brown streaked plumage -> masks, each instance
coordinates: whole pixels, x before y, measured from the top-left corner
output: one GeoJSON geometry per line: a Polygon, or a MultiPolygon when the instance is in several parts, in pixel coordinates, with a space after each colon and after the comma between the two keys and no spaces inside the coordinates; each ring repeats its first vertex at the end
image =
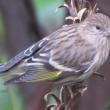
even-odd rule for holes
{"type": "Polygon", "coordinates": [[[97,14],[92,14],[87,17],[82,23],[76,24],[75,23],[70,25],[64,26],[60,29],[45,38],[27,49],[23,52],[24,54],[17,59],[16,58],[16,63],[11,63],[12,66],[8,66],[8,62],[5,66],[1,66],[1,70],[5,70],[0,72],[5,72],[4,75],[7,75],[6,76],[10,74],[11,77],[7,79],[7,83],[29,82],[42,81],[46,80],[47,81],[51,82],[51,81],[55,83],[55,84],[64,83],[70,82],[75,83],[85,80],[92,75],[93,72],[97,71],[102,64],[107,60],[109,54],[110,46],[110,20],[107,16],[100,13],[95,13],[97,14]],[[12,73],[15,69],[17,73],[13,75],[9,73],[11,70],[12,73]],[[4,68],[7,67],[6,69],[4,68]]]}

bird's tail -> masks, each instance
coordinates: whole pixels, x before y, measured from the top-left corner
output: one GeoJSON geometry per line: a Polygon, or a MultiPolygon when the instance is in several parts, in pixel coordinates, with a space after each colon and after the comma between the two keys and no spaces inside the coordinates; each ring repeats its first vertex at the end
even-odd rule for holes
{"type": "Polygon", "coordinates": [[[6,70],[6,65],[4,64],[2,65],[0,65],[0,74],[4,73],[5,71],[6,73],[7,68],[6,70]]]}
{"type": "Polygon", "coordinates": [[[4,83],[5,85],[7,81],[15,77],[17,77],[17,71],[19,70],[15,69],[15,70],[11,68],[13,67],[8,68],[10,67],[6,65],[9,63],[1,65],[0,66],[0,77],[2,77],[3,78],[5,83],[4,83]],[[12,70],[11,71],[11,69],[12,69],[12,70]],[[16,74],[15,75],[15,73],[16,73],[16,74]]]}

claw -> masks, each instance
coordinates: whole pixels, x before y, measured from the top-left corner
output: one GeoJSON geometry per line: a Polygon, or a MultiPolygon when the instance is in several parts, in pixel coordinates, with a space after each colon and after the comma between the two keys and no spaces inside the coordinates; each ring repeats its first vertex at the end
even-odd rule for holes
{"type": "Polygon", "coordinates": [[[97,76],[103,79],[104,80],[105,80],[105,76],[100,73],[96,72],[92,74],[96,76],[97,76]]]}

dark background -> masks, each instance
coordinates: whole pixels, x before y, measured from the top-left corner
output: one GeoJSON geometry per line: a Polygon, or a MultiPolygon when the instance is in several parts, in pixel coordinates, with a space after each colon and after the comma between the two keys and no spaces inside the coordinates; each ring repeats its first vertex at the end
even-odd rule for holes
{"type": "MultiPolygon", "coordinates": [[[[60,9],[59,12],[55,13],[54,12],[57,7],[63,3],[63,0],[10,0],[0,0],[0,62],[3,63],[7,61],[12,57],[35,42],[36,42],[50,33],[61,27],[64,22],[65,12],[65,10],[60,9]]],[[[25,84],[6,86],[3,85],[3,79],[0,79],[0,110],[44,110],[45,103],[43,102],[43,98],[44,94],[51,90],[51,85],[43,84],[25,84]]],[[[110,110],[109,106],[110,102],[110,73],[109,58],[107,62],[100,71],[100,72],[105,75],[106,80],[104,81],[100,78],[92,77],[89,81],[89,87],[88,89],[81,98],[79,105],[79,110],[110,110]]],[[[110,1],[108,0],[96,0],[97,4],[100,8],[102,12],[110,16],[110,1]]]]}

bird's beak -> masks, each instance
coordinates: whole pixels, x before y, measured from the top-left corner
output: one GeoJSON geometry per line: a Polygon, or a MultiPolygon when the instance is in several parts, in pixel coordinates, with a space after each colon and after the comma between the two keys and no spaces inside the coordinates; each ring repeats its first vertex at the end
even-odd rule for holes
{"type": "Polygon", "coordinates": [[[108,28],[106,29],[108,30],[106,30],[109,35],[110,33],[110,27],[108,28]]]}

